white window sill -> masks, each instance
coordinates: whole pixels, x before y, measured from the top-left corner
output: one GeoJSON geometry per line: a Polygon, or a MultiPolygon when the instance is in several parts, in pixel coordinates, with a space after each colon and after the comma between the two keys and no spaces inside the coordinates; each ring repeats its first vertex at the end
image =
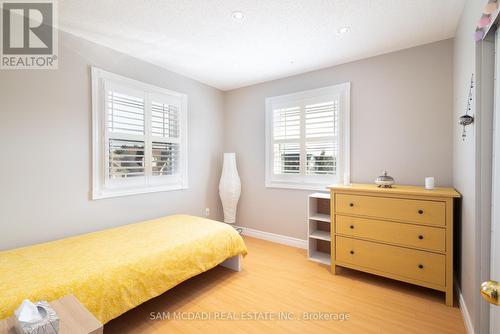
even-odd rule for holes
{"type": "Polygon", "coordinates": [[[100,190],[92,193],[92,200],[96,200],[109,198],[120,197],[142,194],[151,193],[171,191],[180,190],[184,190],[188,189],[188,185],[160,185],[162,186],[144,187],[136,188],[118,189],[114,189],[100,190]]]}
{"type": "Polygon", "coordinates": [[[302,183],[278,182],[266,182],[265,187],[268,188],[275,188],[286,189],[301,190],[324,191],[328,190],[328,186],[336,182],[334,181],[330,181],[332,182],[326,182],[323,184],[306,184],[302,183]]]}

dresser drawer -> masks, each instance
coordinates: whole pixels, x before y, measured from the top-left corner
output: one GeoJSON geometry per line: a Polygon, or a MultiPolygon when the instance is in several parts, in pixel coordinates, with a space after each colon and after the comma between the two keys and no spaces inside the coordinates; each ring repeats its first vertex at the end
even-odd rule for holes
{"type": "Polygon", "coordinates": [[[379,271],[379,272],[391,274],[410,279],[445,286],[445,255],[436,254],[423,251],[414,250],[401,247],[382,244],[343,237],[336,237],[336,260],[341,265],[343,263],[379,271]]]}
{"type": "Polygon", "coordinates": [[[441,252],[446,251],[445,242],[445,228],[423,226],[400,223],[346,216],[336,215],[336,233],[353,237],[357,237],[396,244],[405,246],[416,247],[441,252]]]}
{"type": "Polygon", "coordinates": [[[336,194],[335,199],[335,213],[351,214],[367,216],[378,218],[393,219],[432,225],[445,225],[445,202],[393,198],[344,194],[336,194]]]}

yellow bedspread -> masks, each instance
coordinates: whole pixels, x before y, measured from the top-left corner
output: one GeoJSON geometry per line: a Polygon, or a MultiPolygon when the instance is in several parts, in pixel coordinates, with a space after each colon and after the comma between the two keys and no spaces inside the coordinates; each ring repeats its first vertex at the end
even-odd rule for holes
{"type": "Polygon", "coordinates": [[[202,218],[183,215],[176,215],[41,244],[0,252],[0,319],[10,316],[22,301],[27,298],[33,301],[44,300],[52,301],[68,294],[74,294],[99,321],[105,323],[144,302],[163,293],[183,281],[214,267],[230,257],[240,254],[246,255],[247,249],[241,237],[229,225],[202,218]]]}

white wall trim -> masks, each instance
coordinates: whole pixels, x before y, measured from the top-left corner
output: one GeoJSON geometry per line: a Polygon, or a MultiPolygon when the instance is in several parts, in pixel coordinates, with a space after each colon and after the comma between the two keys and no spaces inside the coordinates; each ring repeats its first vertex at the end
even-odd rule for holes
{"type": "Polygon", "coordinates": [[[469,312],[466,305],[464,298],[461,291],[458,287],[456,282],[455,281],[455,286],[457,286],[456,290],[459,298],[459,306],[464,322],[466,330],[468,334],[476,334],[473,326],[472,323],[469,312]]]}
{"type": "MultiPolygon", "coordinates": [[[[349,174],[350,168],[350,128],[350,82],[339,84],[316,89],[308,90],[280,96],[266,97],[265,102],[266,111],[265,114],[265,150],[266,154],[265,165],[266,169],[265,176],[265,188],[280,188],[312,190],[316,190],[327,184],[342,182],[345,173],[349,174]],[[306,172],[306,137],[305,130],[306,104],[325,102],[331,100],[338,100],[339,104],[338,136],[337,141],[337,157],[339,161],[335,175],[308,175],[306,172]],[[289,107],[299,108],[300,112],[300,134],[297,139],[275,140],[273,136],[274,122],[274,110],[289,107]],[[293,174],[279,175],[274,173],[274,145],[277,143],[288,143],[297,144],[300,148],[300,169],[298,174],[293,174]]],[[[336,141],[333,136],[332,142],[336,141]]]]}
{"type": "MultiPolygon", "coordinates": [[[[490,34],[480,42],[476,44],[476,81],[474,121],[475,125],[475,146],[476,150],[475,165],[476,170],[475,181],[475,220],[481,223],[477,224],[475,240],[476,244],[476,255],[475,284],[489,280],[491,276],[490,269],[491,265],[491,244],[492,228],[491,224],[492,212],[492,170],[493,138],[493,118],[495,94],[495,82],[494,78],[495,68],[495,39],[494,34],[490,34]]],[[[475,320],[478,333],[490,333],[490,305],[482,301],[482,297],[478,293],[474,296],[476,300],[475,313],[475,320]]]]}
{"type": "Polygon", "coordinates": [[[96,67],[91,67],[92,97],[92,187],[91,198],[95,200],[107,198],[166,191],[188,189],[188,130],[187,123],[188,95],[158,87],[102,70],[96,67]],[[179,172],[171,176],[152,176],[150,161],[153,140],[168,143],[172,140],[164,138],[160,139],[153,136],[151,129],[151,102],[153,100],[176,105],[179,110],[179,125],[180,135],[179,142],[181,154],[179,172]],[[106,95],[107,89],[117,89],[144,98],[144,133],[135,135],[116,134],[112,136],[107,127],[106,95]],[[108,177],[106,167],[108,159],[108,142],[109,138],[138,140],[144,142],[144,154],[146,162],[144,166],[144,176],[131,179],[121,179],[113,180],[108,177]]]}
{"type": "MultiPolygon", "coordinates": [[[[320,184],[322,185],[307,184],[303,183],[299,184],[290,183],[270,182],[265,184],[265,187],[270,189],[274,188],[278,189],[279,188],[283,189],[302,190],[323,191],[323,192],[329,190],[329,188],[325,187],[325,183],[320,184]]],[[[332,182],[327,184],[331,184],[335,183],[334,179],[332,182]]]]}
{"type": "Polygon", "coordinates": [[[261,231],[249,228],[238,226],[234,226],[242,229],[242,235],[248,236],[277,243],[282,244],[289,246],[303,249],[307,249],[308,244],[306,240],[281,235],[268,232],[261,231]]]}

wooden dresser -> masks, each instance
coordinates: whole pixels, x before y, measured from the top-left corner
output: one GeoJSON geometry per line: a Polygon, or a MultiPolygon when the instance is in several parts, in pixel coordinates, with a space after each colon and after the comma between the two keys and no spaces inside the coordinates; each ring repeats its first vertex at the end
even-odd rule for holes
{"type": "Polygon", "coordinates": [[[331,238],[331,258],[332,274],[336,273],[336,266],[346,267],[446,292],[446,305],[453,306],[453,212],[454,198],[460,197],[459,193],[451,188],[437,188],[433,190],[426,190],[422,187],[396,185],[391,188],[379,188],[375,185],[363,184],[353,184],[348,186],[338,185],[331,186],[331,215],[332,219],[331,238]]]}

